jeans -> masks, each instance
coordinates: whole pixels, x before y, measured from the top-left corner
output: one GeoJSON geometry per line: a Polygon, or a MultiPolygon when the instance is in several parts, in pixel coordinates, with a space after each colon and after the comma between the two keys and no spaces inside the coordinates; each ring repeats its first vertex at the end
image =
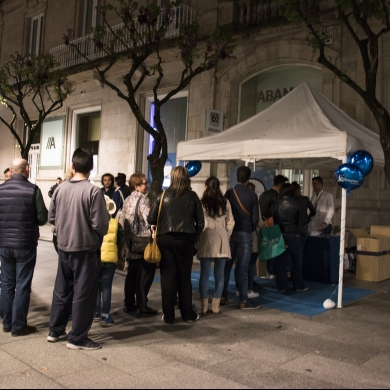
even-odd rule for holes
{"type": "Polygon", "coordinates": [[[72,314],[72,330],[68,334],[68,338],[69,342],[82,342],[86,340],[88,336],[88,332],[92,325],[96,302],[97,292],[100,275],[100,269],[101,263],[96,251],[92,252],[83,251],[75,252],[66,252],[59,249],[59,257],[57,274],[55,282],[49,327],[50,331],[60,335],[64,332],[69,319],[70,314],[72,314]]]}
{"type": "Polygon", "coordinates": [[[27,324],[27,318],[30,301],[31,289],[32,280],[36,263],[36,246],[30,249],[0,248],[0,259],[2,268],[1,273],[2,286],[1,303],[1,308],[3,320],[3,326],[14,331],[22,330],[27,324]]]}
{"type": "Polygon", "coordinates": [[[256,252],[252,252],[248,271],[248,291],[253,291],[253,287],[255,272],[256,263],[258,258],[258,253],[256,252]]]}
{"type": "Polygon", "coordinates": [[[230,239],[230,246],[232,258],[226,261],[225,270],[225,275],[224,288],[222,296],[227,299],[228,293],[228,288],[230,277],[230,275],[234,260],[236,260],[236,281],[240,294],[240,301],[245,303],[248,299],[248,273],[252,250],[252,235],[251,233],[239,231],[233,233],[230,239]]]}
{"type": "Polygon", "coordinates": [[[100,278],[98,289],[95,313],[108,315],[110,314],[111,306],[112,286],[116,268],[116,263],[101,263],[100,278]]]}
{"type": "Polygon", "coordinates": [[[215,282],[214,295],[215,298],[221,298],[224,286],[224,273],[226,258],[201,258],[200,261],[201,267],[201,271],[199,287],[200,295],[201,299],[205,299],[208,298],[208,283],[211,271],[211,264],[214,260],[214,278],[215,282]]]}
{"type": "Polygon", "coordinates": [[[288,247],[284,253],[274,259],[275,261],[276,280],[277,288],[280,290],[286,290],[288,284],[288,280],[286,268],[288,261],[291,261],[291,273],[293,281],[293,290],[305,289],[305,285],[302,274],[302,261],[301,238],[300,236],[290,235],[283,235],[285,243],[288,247]]]}

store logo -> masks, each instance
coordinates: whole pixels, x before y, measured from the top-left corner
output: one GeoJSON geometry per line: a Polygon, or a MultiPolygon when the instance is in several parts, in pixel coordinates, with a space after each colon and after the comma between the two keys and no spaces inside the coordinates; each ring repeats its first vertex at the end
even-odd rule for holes
{"type": "Polygon", "coordinates": [[[48,140],[46,149],[50,149],[52,148],[56,149],[55,142],[55,138],[53,137],[49,137],[48,140]]]}
{"type": "Polygon", "coordinates": [[[257,103],[261,102],[263,103],[268,102],[272,102],[280,99],[286,95],[291,91],[292,91],[294,87],[290,87],[290,90],[286,89],[288,88],[283,88],[283,90],[278,88],[275,90],[265,90],[257,91],[255,95],[256,104],[257,103]]]}

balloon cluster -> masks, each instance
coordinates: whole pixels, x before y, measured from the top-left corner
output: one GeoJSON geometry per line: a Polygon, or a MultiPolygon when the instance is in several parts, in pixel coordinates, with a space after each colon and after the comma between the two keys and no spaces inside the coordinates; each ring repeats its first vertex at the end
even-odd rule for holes
{"type": "Polygon", "coordinates": [[[368,152],[363,150],[359,150],[351,155],[348,159],[347,163],[342,165],[337,168],[334,175],[335,179],[339,186],[347,190],[347,197],[350,191],[358,188],[364,183],[364,177],[368,175],[372,170],[374,165],[374,161],[372,155],[368,152]]]}
{"type": "Polygon", "coordinates": [[[198,174],[200,171],[202,167],[202,165],[201,161],[195,160],[193,161],[189,161],[185,166],[187,170],[190,177],[192,177],[198,174]]]}

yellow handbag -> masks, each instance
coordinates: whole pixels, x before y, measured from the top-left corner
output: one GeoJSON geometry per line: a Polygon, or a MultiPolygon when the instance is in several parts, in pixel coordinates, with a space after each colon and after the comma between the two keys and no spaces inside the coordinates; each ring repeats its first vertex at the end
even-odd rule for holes
{"type": "Polygon", "coordinates": [[[157,239],[157,231],[159,218],[162,206],[163,199],[165,194],[165,191],[163,191],[160,202],[159,206],[157,222],[156,229],[155,229],[153,241],[146,246],[144,253],[144,258],[146,262],[150,263],[154,263],[156,264],[160,262],[161,258],[161,253],[158,246],[156,241],[157,239]]]}

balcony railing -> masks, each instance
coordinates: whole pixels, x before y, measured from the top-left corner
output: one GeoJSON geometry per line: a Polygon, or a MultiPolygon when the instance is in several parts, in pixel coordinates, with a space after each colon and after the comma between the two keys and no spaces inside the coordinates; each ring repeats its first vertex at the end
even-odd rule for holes
{"type": "MultiPolygon", "coordinates": [[[[239,26],[253,26],[265,24],[275,21],[281,20],[283,18],[285,10],[285,6],[279,4],[279,2],[275,0],[235,0],[236,16],[235,23],[239,26]]],[[[315,13],[318,9],[318,0],[297,0],[303,10],[309,13],[315,13]]]]}
{"type": "MultiPolygon", "coordinates": [[[[76,49],[69,45],[64,44],[51,49],[50,52],[59,64],[58,68],[67,68],[88,62],[84,57],[85,56],[90,61],[105,57],[106,53],[96,47],[93,41],[93,33],[71,41],[72,44],[76,45],[80,52],[84,54],[84,56],[79,53],[76,49]]],[[[184,24],[193,22],[196,18],[196,11],[185,5],[181,5],[174,9],[174,15],[172,23],[169,26],[166,33],[166,39],[172,39],[179,36],[181,26],[184,24]]],[[[115,43],[114,50],[118,53],[125,51],[129,47],[131,47],[130,33],[124,29],[124,23],[112,27],[114,33],[123,29],[123,37],[121,37],[125,43],[118,40],[115,43]]],[[[146,30],[146,26],[136,21],[136,27],[141,36],[146,30]]],[[[111,31],[107,31],[103,44],[105,44],[111,41],[113,37],[111,31]]],[[[157,23],[157,29],[160,23],[160,17],[157,23]]]]}

